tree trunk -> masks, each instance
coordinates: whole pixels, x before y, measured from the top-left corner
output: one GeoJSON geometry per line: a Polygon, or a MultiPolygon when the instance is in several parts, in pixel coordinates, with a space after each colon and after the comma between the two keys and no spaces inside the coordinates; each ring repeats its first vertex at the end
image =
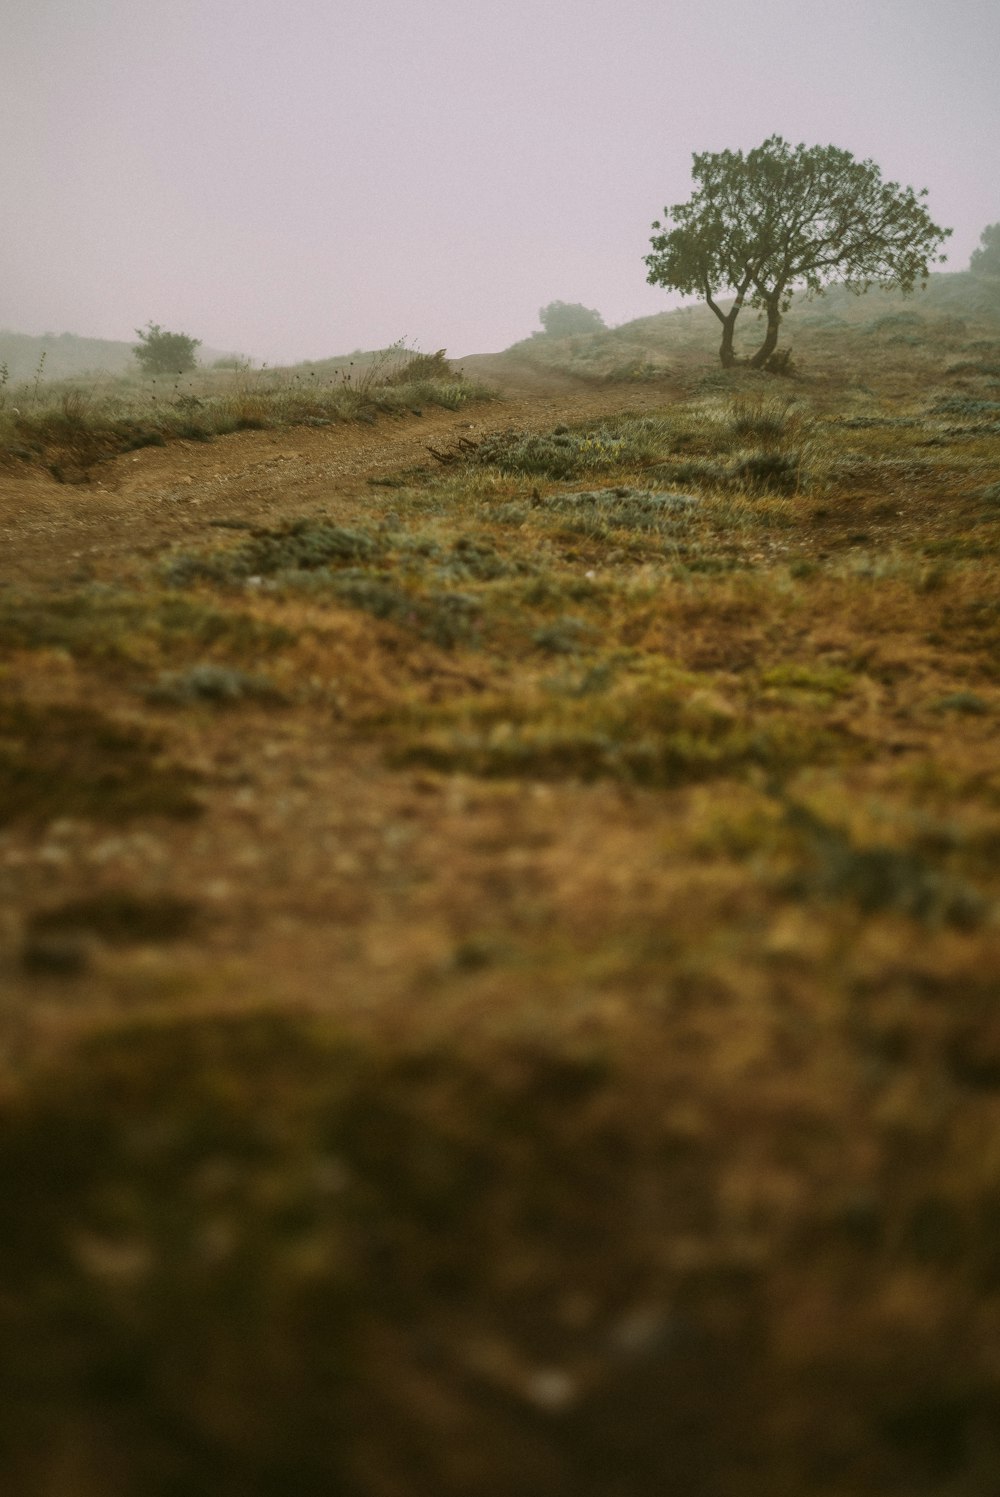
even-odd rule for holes
{"type": "Polygon", "coordinates": [[[734,347],[734,336],[736,320],[743,305],[746,292],[746,285],[739,288],[733,305],[728,313],[724,313],[714,300],[707,284],[705,290],[706,303],[722,325],[723,331],[720,349],[720,360],[723,368],[731,368],[736,362],[734,347]]]}
{"type": "Polygon", "coordinates": [[[764,341],[749,362],[750,367],[756,369],[764,367],[777,346],[781,319],[779,302],[775,301],[767,303],[767,326],[764,341]]]}
{"type": "Polygon", "coordinates": [[[732,368],[736,362],[734,346],[735,323],[739,308],[735,307],[729,314],[722,319],[723,325],[723,331],[720,349],[720,360],[723,368],[732,368]]]}

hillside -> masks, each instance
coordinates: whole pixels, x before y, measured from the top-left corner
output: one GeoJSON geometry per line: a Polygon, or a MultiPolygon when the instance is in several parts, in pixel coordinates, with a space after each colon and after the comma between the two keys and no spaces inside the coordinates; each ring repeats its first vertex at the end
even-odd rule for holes
{"type": "Polygon", "coordinates": [[[1000,759],[1000,330],[954,277],[919,302],[820,302],[789,321],[800,371],[791,379],[720,369],[700,311],[666,314],[573,346],[528,345],[358,389],[337,372],[200,375],[162,398],[72,389],[0,423],[0,1488],[28,1497],[985,1497],[1000,1470],[1000,759]]]}
{"type": "MultiPolygon", "coordinates": [[[[84,337],[69,333],[34,336],[0,329],[0,366],[6,366],[10,383],[33,381],[39,369],[44,380],[68,380],[96,373],[131,376],[136,370],[132,343],[84,337]]],[[[198,351],[199,362],[208,366],[217,358],[228,357],[222,351],[202,347],[198,351]]]]}
{"type": "MultiPolygon", "coordinates": [[[[907,296],[875,290],[859,297],[836,285],[820,298],[796,297],[782,324],[782,346],[791,345],[797,367],[803,371],[837,365],[849,358],[861,369],[890,349],[910,348],[923,365],[938,348],[959,348],[978,337],[995,338],[1000,321],[1000,280],[960,272],[931,275],[926,289],[907,296]]],[[[490,368],[502,369],[497,359],[505,360],[507,367],[532,365],[582,378],[619,380],[651,378],[700,353],[716,359],[720,332],[716,317],[700,303],[637,320],[594,334],[558,339],[539,333],[515,344],[502,355],[490,355],[490,368]]],[[[756,313],[744,310],[737,335],[737,350],[750,353],[759,341],[756,313]]],[[[469,372],[484,373],[483,358],[473,357],[462,361],[469,372]]]]}

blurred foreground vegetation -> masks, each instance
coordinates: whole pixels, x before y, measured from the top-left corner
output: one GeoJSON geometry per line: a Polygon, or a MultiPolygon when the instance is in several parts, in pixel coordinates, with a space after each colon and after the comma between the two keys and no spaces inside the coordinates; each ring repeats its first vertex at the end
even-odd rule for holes
{"type": "Polygon", "coordinates": [[[140,522],[128,578],[71,550],[55,581],[16,581],[0,590],[0,1028],[4,1049],[0,1129],[0,1473],[18,1497],[449,1497],[983,1497],[1000,1470],[1000,760],[1000,327],[970,314],[961,327],[907,321],[814,330],[797,379],[719,373],[675,343],[673,383],[630,407],[612,379],[586,417],[483,407],[411,466],[273,492],[254,500],[238,482],[149,554],[140,522]]]}

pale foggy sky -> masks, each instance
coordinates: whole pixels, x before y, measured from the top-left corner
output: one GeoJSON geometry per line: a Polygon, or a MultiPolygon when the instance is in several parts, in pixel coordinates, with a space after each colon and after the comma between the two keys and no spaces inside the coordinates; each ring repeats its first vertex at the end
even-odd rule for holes
{"type": "Polygon", "coordinates": [[[954,229],[947,268],[963,269],[984,225],[1000,220],[1000,7],[995,0],[444,0],[80,0],[0,0],[0,47],[5,76],[0,101],[0,327],[129,339],[147,320],[276,363],[410,340],[457,355],[501,348],[536,328],[538,307],[554,299],[584,302],[612,324],[665,308],[667,297],[644,282],[650,225],[665,206],[689,196],[692,151],[751,148],[773,132],[811,145],[832,143],[877,161],[886,177],[928,190],[931,216],[954,229]]]}

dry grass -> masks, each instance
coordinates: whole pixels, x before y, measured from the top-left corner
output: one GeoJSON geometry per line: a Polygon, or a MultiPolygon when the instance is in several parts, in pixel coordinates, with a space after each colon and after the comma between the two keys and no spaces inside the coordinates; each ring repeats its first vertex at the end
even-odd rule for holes
{"type": "Polygon", "coordinates": [[[686,368],[686,397],[637,416],[608,405],[587,420],[473,433],[463,427],[422,466],[273,505],[240,529],[181,527],[168,553],[139,559],[130,589],[74,585],[4,593],[1,755],[5,1083],[1,1145],[0,1469],[23,1497],[264,1497],[323,1490],[358,1497],[672,1497],[982,1497],[998,1470],[1000,1007],[1000,544],[994,400],[971,333],[949,332],[944,355],[913,322],[873,329],[815,329],[823,370],[789,385],[686,368]],[[859,390],[856,339],[878,347],[859,390]]]}
{"type": "Polygon", "coordinates": [[[0,464],[42,464],[59,482],[87,482],[94,467],[121,454],[178,440],[206,442],[233,432],[304,426],[322,427],[343,422],[373,422],[380,416],[436,406],[452,410],[489,398],[490,391],[450,366],[443,353],[420,356],[399,345],[380,353],[341,363],[310,365],[289,369],[253,370],[246,366],[156,378],[111,376],[54,382],[39,378],[20,387],[0,388],[0,464]]]}

